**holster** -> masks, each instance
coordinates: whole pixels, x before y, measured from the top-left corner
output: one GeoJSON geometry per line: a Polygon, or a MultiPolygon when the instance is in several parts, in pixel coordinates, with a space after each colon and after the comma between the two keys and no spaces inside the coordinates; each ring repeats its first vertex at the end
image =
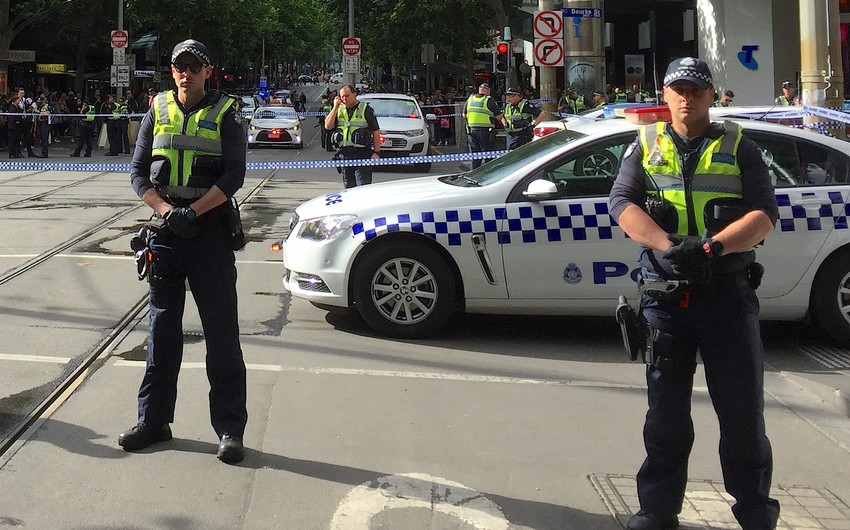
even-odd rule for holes
{"type": "Polygon", "coordinates": [[[246,244],[246,239],[241,220],[241,214],[235,199],[231,197],[228,205],[226,219],[227,228],[229,236],[230,248],[235,251],[243,249],[246,244]]]}
{"type": "Polygon", "coordinates": [[[651,326],[647,324],[646,353],[645,362],[664,372],[680,372],[693,374],[696,369],[695,350],[691,352],[688,343],[669,333],[651,326]]]}
{"type": "Polygon", "coordinates": [[[640,294],[644,294],[657,301],[672,302],[678,302],[685,298],[690,290],[690,285],[688,281],[684,280],[674,280],[648,279],[641,275],[638,275],[638,290],[640,294]]]}
{"type": "Polygon", "coordinates": [[[624,346],[632,361],[637,360],[638,356],[645,362],[646,333],[646,327],[641,324],[640,318],[633,308],[629,304],[625,296],[620,295],[618,304],[615,315],[620,328],[624,346]]]}

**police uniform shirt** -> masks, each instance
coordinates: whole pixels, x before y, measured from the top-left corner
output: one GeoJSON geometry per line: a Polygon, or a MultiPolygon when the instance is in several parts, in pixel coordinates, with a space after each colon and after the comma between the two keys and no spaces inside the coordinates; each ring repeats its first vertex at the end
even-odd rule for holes
{"type": "MultiPolygon", "coordinates": [[[[495,118],[494,117],[499,115],[503,113],[500,106],[491,95],[487,104],[488,111],[492,112],[493,117],[491,117],[491,126],[495,118]]],[[[464,112],[466,112],[466,104],[464,107],[464,112]]],[[[474,96],[470,96],[467,100],[467,104],[469,99],[474,96]]]]}
{"type": "MultiPolygon", "coordinates": [[[[371,105],[366,105],[364,113],[364,118],[367,123],[367,127],[370,132],[379,131],[380,127],[371,105]]],[[[372,150],[369,146],[361,148],[348,146],[344,148],[344,152],[348,151],[350,153],[355,151],[368,153],[370,157],[372,150]]],[[[349,108],[343,104],[343,110],[346,114],[346,117],[350,120],[358,107],[349,108]]],[[[340,126],[337,122],[337,128],[340,126]]],[[[358,102],[359,105],[362,102],[358,102]]]]}
{"type": "MultiPolygon", "coordinates": [[[[741,175],[743,201],[748,212],[762,210],[770,219],[774,225],[778,218],[778,208],[774,191],[767,168],[755,142],[744,136],[740,142],[737,152],[737,160],[741,175]]],[[[645,200],[647,196],[647,181],[646,172],[642,164],[643,153],[640,141],[636,140],[626,150],[620,169],[609,196],[609,213],[615,221],[629,204],[634,204],[645,210],[645,200]]],[[[683,174],[692,176],[704,147],[704,140],[718,137],[725,132],[721,123],[713,123],[707,134],[690,140],[676,133],[669,122],[666,126],[666,133],[672,138],[679,156],[683,174]],[[689,153],[686,163],[682,163],[682,153],[689,153]]],[[[654,270],[667,278],[672,278],[672,270],[668,262],[662,258],[663,252],[642,248],[639,261],[641,266],[654,270]],[[660,266],[664,271],[657,270],[656,266],[660,266]]],[[[723,255],[718,259],[728,263],[724,267],[733,270],[744,267],[752,261],[752,253],[746,254],[723,255]],[[731,263],[731,261],[748,260],[741,263],[731,263]]],[[[694,212],[699,216],[702,212],[694,212]]]]}
{"type": "MultiPolygon", "coordinates": [[[[223,115],[221,127],[222,149],[221,159],[223,172],[215,184],[226,196],[231,197],[243,185],[245,173],[246,151],[247,139],[240,115],[234,104],[223,115]]],[[[141,198],[147,190],[153,188],[150,178],[154,122],[154,109],[149,109],[143,118],[140,126],[133,158],[131,162],[131,186],[141,198]]],[[[187,115],[213,104],[221,92],[211,89],[195,107],[186,110],[175,98],[182,111],[187,115]]]]}

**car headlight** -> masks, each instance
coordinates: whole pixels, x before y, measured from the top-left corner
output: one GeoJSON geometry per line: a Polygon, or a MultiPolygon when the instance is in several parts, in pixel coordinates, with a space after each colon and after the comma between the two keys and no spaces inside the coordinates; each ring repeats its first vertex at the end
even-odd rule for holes
{"type": "Polygon", "coordinates": [[[412,130],[404,131],[404,134],[409,137],[412,137],[421,136],[425,134],[425,130],[423,129],[414,129],[416,130],[412,130]]]}
{"type": "Polygon", "coordinates": [[[297,234],[298,238],[309,239],[315,241],[329,241],[339,236],[349,229],[357,220],[357,216],[352,214],[337,214],[311,219],[304,220],[297,234]]]}
{"type": "Polygon", "coordinates": [[[260,128],[255,125],[251,124],[249,127],[250,130],[257,130],[260,128]]]}
{"type": "Polygon", "coordinates": [[[300,129],[300,124],[297,124],[290,129],[293,131],[299,131],[300,129]]]}

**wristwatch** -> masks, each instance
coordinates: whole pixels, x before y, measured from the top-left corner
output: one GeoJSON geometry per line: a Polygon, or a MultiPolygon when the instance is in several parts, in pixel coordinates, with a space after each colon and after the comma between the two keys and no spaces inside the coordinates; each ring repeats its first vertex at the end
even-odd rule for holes
{"type": "Polygon", "coordinates": [[[189,206],[187,209],[186,216],[189,220],[193,220],[196,216],[196,212],[189,206]]]}
{"type": "Polygon", "coordinates": [[[703,240],[702,245],[704,251],[709,258],[719,257],[723,254],[724,248],[723,244],[719,241],[710,238],[703,240]]]}

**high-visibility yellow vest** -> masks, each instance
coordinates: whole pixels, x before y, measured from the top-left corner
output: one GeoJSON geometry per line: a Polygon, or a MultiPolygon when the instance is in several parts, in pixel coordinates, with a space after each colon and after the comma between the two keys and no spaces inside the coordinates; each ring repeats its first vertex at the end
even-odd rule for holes
{"type": "Polygon", "coordinates": [[[472,128],[481,127],[491,128],[493,125],[492,119],[494,115],[492,111],[487,107],[490,100],[490,95],[474,94],[467,99],[465,112],[468,126],[472,128]]]}
{"type": "Polygon", "coordinates": [[[574,100],[568,96],[564,97],[566,107],[571,113],[575,114],[579,114],[580,110],[585,108],[584,96],[579,96],[574,100]]]}
{"type": "Polygon", "coordinates": [[[86,115],[84,119],[86,121],[95,121],[96,117],[96,110],[94,106],[92,105],[87,105],[85,106],[86,108],[85,113],[86,115]]]}
{"type": "Polygon", "coordinates": [[[683,176],[678,153],[672,140],[666,131],[666,122],[660,122],[640,128],[639,134],[643,155],[642,165],[647,171],[647,194],[661,196],[675,207],[678,217],[677,233],[683,235],[703,235],[705,228],[705,217],[704,212],[710,200],[720,198],[742,198],[741,172],[738,163],[737,151],[742,137],[742,131],[739,125],[726,121],[724,125],[725,131],[723,135],[710,141],[701,154],[691,181],[687,183],[683,176]],[[689,217],[695,222],[695,226],[690,226],[689,217]]]}
{"type": "Polygon", "coordinates": [[[225,113],[237,100],[222,93],[217,101],[186,116],[176,102],[173,90],[157,94],[153,101],[153,118],[154,124],[152,150],[153,157],[165,157],[170,163],[169,186],[186,186],[191,176],[192,162],[196,156],[221,156],[222,151],[221,138],[221,127],[225,113]]]}
{"type": "Polygon", "coordinates": [[[364,102],[359,102],[353,113],[349,115],[349,111],[345,105],[340,105],[337,110],[337,126],[341,131],[342,135],[342,139],[339,143],[340,147],[366,147],[370,144],[355,141],[355,134],[357,130],[369,128],[365,116],[365,112],[368,104],[364,102]]]}
{"type": "Polygon", "coordinates": [[[504,115],[508,125],[508,129],[513,130],[519,130],[526,129],[532,123],[529,121],[533,119],[533,115],[525,111],[526,99],[522,99],[519,104],[515,106],[508,104],[505,109],[504,115]],[[516,123],[519,120],[526,120],[526,123],[522,126],[518,127],[516,123]]]}

